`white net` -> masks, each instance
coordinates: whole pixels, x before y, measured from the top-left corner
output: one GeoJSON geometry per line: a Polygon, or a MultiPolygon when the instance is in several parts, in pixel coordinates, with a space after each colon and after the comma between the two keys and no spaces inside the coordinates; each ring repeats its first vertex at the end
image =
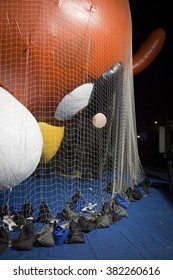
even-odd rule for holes
{"type": "MultiPolygon", "coordinates": [[[[40,125],[44,142],[42,157],[36,170],[17,185],[10,189],[0,185],[0,205],[7,204],[11,210],[20,211],[25,202],[33,206],[33,217],[38,217],[41,203],[44,201],[48,206],[51,212],[51,218],[56,218],[57,214],[61,212],[78,190],[82,196],[82,208],[91,203],[99,211],[103,202],[111,200],[117,192],[122,194],[136,183],[141,181],[145,176],[138,156],[134,98],[132,65],[131,22],[128,1],[114,0],[92,1],[66,1],[0,0],[0,26],[1,30],[0,39],[0,86],[5,89],[29,110],[40,125]],[[112,185],[111,192],[107,192],[107,186],[112,185]],[[93,126],[93,116],[96,120],[93,126]]],[[[28,161],[29,155],[25,158],[25,150],[21,149],[23,158],[28,161]]],[[[6,142],[11,145],[13,138],[6,142]]],[[[34,140],[35,134],[28,136],[34,140]]],[[[2,155],[4,145],[0,149],[2,155]]],[[[30,154],[34,153],[31,148],[30,154]]],[[[14,176],[18,176],[19,171],[14,176]]]]}

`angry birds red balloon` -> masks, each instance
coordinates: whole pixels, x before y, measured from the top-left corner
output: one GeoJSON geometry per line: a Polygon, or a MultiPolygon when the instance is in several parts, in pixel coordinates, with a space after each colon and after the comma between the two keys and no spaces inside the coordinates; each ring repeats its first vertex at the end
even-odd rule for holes
{"type": "Polygon", "coordinates": [[[128,0],[104,0],[100,1],[80,0],[68,0],[64,1],[46,0],[18,0],[14,1],[8,0],[2,0],[0,4],[1,33],[0,40],[0,55],[1,59],[0,68],[0,84],[12,94],[24,105],[28,108],[37,119],[43,121],[54,118],[56,108],[63,97],[71,91],[82,84],[90,82],[97,78],[109,68],[118,62],[125,63],[126,56],[131,38],[131,20],[128,0]]]}
{"type": "MultiPolygon", "coordinates": [[[[67,113],[69,119],[74,114],[87,105],[94,82],[98,80],[100,76],[113,66],[120,65],[125,69],[127,63],[132,68],[130,63],[132,34],[131,15],[128,0],[68,0],[64,1],[60,0],[0,0],[0,86],[6,90],[12,95],[29,110],[39,123],[43,138],[45,144],[42,151],[42,159],[45,158],[45,163],[53,157],[61,143],[64,132],[64,123],[62,123],[61,129],[57,130],[55,118],[63,120],[61,114],[67,113]],[[73,100],[79,102],[82,107],[75,104],[74,108],[67,109],[68,104],[71,104],[73,100]],[[79,93],[86,97],[79,100],[79,93]],[[49,133],[51,128],[53,123],[53,132],[49,133]],[[65,105],[60,106],[63,100],[65,105]],[[60,114],[56,111],[58,107],[60,114]]],[[[133,64],[133,74],[135,75],[146,68],[157,55],[164,44],[165,37],[165,33],[163,29],[159,28],[154,31],[144,43],[134,57],[133,64]]],[[[98,126],[101,127],[107,122],[107,116],[102,114],[103,122],[98,126]]],[[[95,117],[98,117],[97,113],[102,113],[102,111],[95,112],[95,117]]],[[[104,112],[105,104],[100,105],[104,112]]],[[[5,139],[2,146],[7,143],[5,139]]],[[[103,92],[103,97],[107,92],[103,92]]],[[[11,118],[10,113],[7,117],[11,118]]]]}

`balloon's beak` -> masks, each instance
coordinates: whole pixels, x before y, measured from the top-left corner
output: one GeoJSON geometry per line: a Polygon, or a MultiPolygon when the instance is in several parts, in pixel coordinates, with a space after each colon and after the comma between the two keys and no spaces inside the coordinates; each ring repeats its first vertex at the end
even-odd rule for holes
{"type": "Polygon", "coordinates": [[[61,144],[64,134],[64,126],[59,126],[61,127],[51,125],[43,122],[38,122],[42,134],[43,140],[43,146],[42,153],[41,162],[46,163],[52,159],[54,157],[58,150],[61,144]]]}

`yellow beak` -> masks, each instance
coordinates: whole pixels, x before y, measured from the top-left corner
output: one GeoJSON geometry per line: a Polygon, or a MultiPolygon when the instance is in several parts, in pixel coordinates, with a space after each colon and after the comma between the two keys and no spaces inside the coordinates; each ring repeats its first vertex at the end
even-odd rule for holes
{"type": "Polygon", "coordinates": [[[47,163],[49,161],[54,157],[58,150],[61,144],[64,134],[64,126],[59,126],[61,127],[51,125],[43,122],[38,122],[42,134],[43,140],[43,146],[42,153],[41,162],[47,163]]]}

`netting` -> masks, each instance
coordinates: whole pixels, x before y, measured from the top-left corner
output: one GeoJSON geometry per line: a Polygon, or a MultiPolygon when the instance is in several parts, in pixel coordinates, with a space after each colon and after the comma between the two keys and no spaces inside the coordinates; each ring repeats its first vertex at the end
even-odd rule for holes
{"type": "MultiPolygon", "coordinates": [[[[5,89],[27,108],[37,121],[43,136],[43,146],[42,155],[35,171],[18,184],[4,190],[4,183],[0,187],[0,205],[7,204],[12,211],[20,211],[26,202],[33,206],[33,216],[38,218],[41,202],[47,204],[51,212],[51,219],[56,218],[75,194],[79,191],[81,195],[82,208],[91,203],[98,212],[104,201],[111,201],[117,192],[123,195],[126,190],[141,181],[145,176],[138,156],[134,98],[132,62],[131,22],[128,1],[116,0],[90,1],[62,1],[2,0],[0,4],[0,26],[1,30],[0,39],[0,87],[5,89]],[[107,188],[111,184],[111,193],[107,188]]],[[[21,148],[23,160],[27,163],[29,156],[21,146],[27,143],[20,142],[18,154],[21,148]]],[[[12,112],[10,116],[10,109],[4,107],[4,111],[9,110],[8,118],[15,118],[12,112]]],[[[22,130],[28,133],[24,122],[22,130]]],[[[9,148],[14,139],[8,139],[9,148]]],[[[4,145],[1,145],[0,150],[2,156],[4,145]]],[[[36,136],[33,134],[28,136],[33,140],[36,136]]],[[[35,153],[31,147],[28,154],[35,153]]],[[[2,175],[5,167],[1,163],[2,175]]],[[[15,162],[17,166],[19,160],[16,156],[15,162]]],[[[20,175],[20,169],[15,174],[20,175]]],[[[11,159],[6,159],[7,164],[11,159]]]]}

